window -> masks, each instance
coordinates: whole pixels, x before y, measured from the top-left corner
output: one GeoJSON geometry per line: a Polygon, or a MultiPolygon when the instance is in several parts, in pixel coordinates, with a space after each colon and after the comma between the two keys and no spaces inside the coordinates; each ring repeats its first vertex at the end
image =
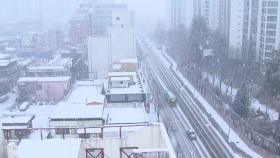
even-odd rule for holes
{"type": "Polygon", "coordinates": [[[276,29],[276,24],[274,23],[268,23],[267,25],[267,29],[276,29]]]}
{"type": "Polygon", "coordinates": [[[277,14],[277,9],[275,8],[271,8],[267,10],[267,13],[270,14],[277,14]]]}
{"type": "Polygon", "coordinates": [[[272,45],[267,45],[266,48],[266,50],[274,50],[274,46],[272,45]]]}
{"type": "Polygon", "coordinates": [[[267,1],[263,1],[262,3],[262,7],[266,7],[267,5],[267,1]]]}
{"type": "Polygon", "coordinates": [[[277,16],[267,16],[267,21],[271,22],[275,22],[277,20],[277,16]]]}
{"type": "Polygon", "coordinates": [[[276,1],[268,1],[268,6],[271,7],[277,7],[278,6],[278,2],[276,1]]]}
{"type": "Polygon", "coordinates": [[[275,36],[276,35],[276,31],[272,31],[268,30],[269,31],[266,31],[267,36],[275,36]]]}
{"type": "Polygon", "coordinates": [[[275,42],[275,38],[266,38],[266,42],[269,43],[274,44],[275,42]]]}

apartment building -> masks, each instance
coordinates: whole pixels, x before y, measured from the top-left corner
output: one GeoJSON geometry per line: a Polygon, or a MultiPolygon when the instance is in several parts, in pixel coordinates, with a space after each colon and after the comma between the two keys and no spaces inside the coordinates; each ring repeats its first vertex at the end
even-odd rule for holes
{"type": "Polygon", "coordinates": [[[257,52],[257,58],[262,62],[271,61],[275,55],[274,56],[273,52],[278,52],[273,50],[279,50],[280,44],[280,10],[279,5],[280,1],[278,0],[260,0],[259,2],[260,10],[258,27],[258,31],[257,52]]]}
{"type": "Polygon", "coordinates": [[[174,29],[180,26],[180,25],[185,26],[186,26],[187,18],[187,7],[186,0],[169,0],[168,3],[169,9],[168,7],[169,13],[168,17],[169,19],[169,27],[170,29],[174,29]]]}

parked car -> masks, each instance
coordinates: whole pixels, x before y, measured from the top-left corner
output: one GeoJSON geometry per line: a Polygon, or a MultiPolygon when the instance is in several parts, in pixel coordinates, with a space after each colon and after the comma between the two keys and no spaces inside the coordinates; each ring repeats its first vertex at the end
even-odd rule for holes
{"type": "Polygon", "coordinates": [[[24,102],[20,105],[19,110],[20,111],[26,111],[28,108],[30,104],[28,103],[30,102],[24,102]]]}
{"type": "Polygon", "coordinates": [[[9,98],[8,96],[4,95],[5,96],[1,96],[0,99],[0,103],[2,103],[6,102],[9,98]]]}
{"type": "Polygon", "coordinates": [[[196,136],[197,138],[195,131],[194,131],[190,129],[188,131],[187,129],[187,134],[191,140],[196,140],[196,136]]]}

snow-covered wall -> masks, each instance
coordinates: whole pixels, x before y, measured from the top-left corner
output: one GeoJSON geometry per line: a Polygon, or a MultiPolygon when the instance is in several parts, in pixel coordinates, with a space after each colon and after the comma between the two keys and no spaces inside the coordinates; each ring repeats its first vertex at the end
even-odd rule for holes
{"type": "Polygon", "coordinates": [[[104,148],[105,155],[106,155],[111,158],[119,158],[120,152],[120,148],[123,147],[137,147],[140,149],[168,149],[170,156],[170,158],[175,158],[174,150],[170,144],[170,142],[165,130],[166,129],[163,130],[160,124],[156,125],[149,126],[145,128],[122,139],[116,138],[93,139],[87,139],[85,143],[84,143],[86,148],[94,147],[97,148],[104,148]]]}
{"type": "Polygon", "coordinates": [[[112,54],[112,63],[120,61],[121,59],[130,58],[135,58],[136,56],[136,40],[135,35],[134,28],[130,27],[123,27],[125,28],[117,27],[119,28],[115,28],[111,29],[110,40],[111,40],[112,54]]]}
{"type": "Polygon", "coordinates": [[[107,75],[109,71],[110,64],[110,60],[109,56],[110,52],[110,40],[108,37],[102,36],[104,37],[89,37],[88,40],[88,61],[89,77],[90,79],[99,78],[105,78],[107,75]]]}

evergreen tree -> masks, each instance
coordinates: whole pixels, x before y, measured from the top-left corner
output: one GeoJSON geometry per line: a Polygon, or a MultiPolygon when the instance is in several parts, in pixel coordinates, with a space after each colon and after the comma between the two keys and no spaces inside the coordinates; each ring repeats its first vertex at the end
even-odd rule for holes
{"type": "Polygon", "coordinates": [[[180,25],[180,26],[173,30],[170,30],[168,33],[168,39],[167,43],[168,49],[168,53],[172,56],[178,61],[180,62],[180,64],[185,62],[188,61],[189,58],[188,53],[190,52],[189,49],[189,44],[188,33],[184,26],[180,25]]]}
{"type": "Polygon", "coordinates": [[[276,96],[280,95],[280,62],[279,60],[270,64],[270,65],[265,74],[265,80],[263,86],[263,87],[268,94],[272,96],[276,96]]]}
{"type": "Polygon", "coordinates": [[[202,61],[203,49],[205,49],[207,47],[209,40],[209,32],[210,32],[205,19],[203,17],[199,16],[195,17],[194,16],[191,26],[190,40],[191,42],[191,49],[193,54],[193,58],[194,62],[198,65],[200,65],[201,59],[202,61]]]}
{"type": "Polygon", "coordinates": [[[155,27],[155,29],[153,34],[154,38],[158,45],[159,44],[161,46],[162,46],[166,45],[167,37],[167,31],[165,27],[164,23],[160,22],[158,22],[155,27]]]}
{"type": "Polygon", "coordinates": [[[232,107],[235,112],[241,117],[243,118],[247,118],[249,114],[250,103],[250,99],[248,89],[246,85],[244,83],[243,85],[239,90],[237,94],[233,103],[233,106],[232,107]]]}

